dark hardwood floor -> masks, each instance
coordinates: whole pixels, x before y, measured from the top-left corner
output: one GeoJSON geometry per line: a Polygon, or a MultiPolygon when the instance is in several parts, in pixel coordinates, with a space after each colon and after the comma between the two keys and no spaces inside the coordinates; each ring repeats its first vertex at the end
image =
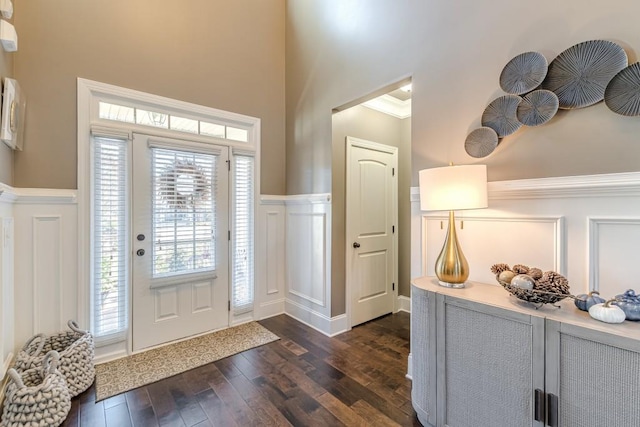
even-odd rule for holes
{"type": "Polygon", "coordinates": [[[71,410],[64,426],[118,427],[137,426],[329,426],[363,426],[420,425],[410,403],[411,382],[405,378],[409,348],[409,315],[403,312],[383,317],[359,326],[346,333],[330,338],[284,315],[260,321],[262,325],[277,334],[281,339],[277,341],[96,403],[93,387],[74,399],[71,410]]]}

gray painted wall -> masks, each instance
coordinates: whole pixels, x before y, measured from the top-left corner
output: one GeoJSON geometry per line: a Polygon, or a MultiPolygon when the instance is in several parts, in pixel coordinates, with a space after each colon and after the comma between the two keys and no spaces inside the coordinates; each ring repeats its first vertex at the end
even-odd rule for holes
{"type": "Polygon", "coordinates": [[[346,137],[349,136],[398,147],[398,226],[399,294],[410,296],[410,181],[411,177],[410,136],[411,119],[398,119],[362,106],[356,106],[332,115],[332,123],[332,257],[332,273],[331,277],[332,289],[332,316],[345,313],[346,255],[345,225],[346,215],[346,137]]]}
{"type": "Polygon", "coordinates": [[[637,61],[640,48],[640,33],[637,28],[640,3],[635,0],[614,0],[610,2],[542,0],[528,3],[509,0],[494,0],[490,2],[433,0],[392,2],[388,1],[292,0],[287,2],[287,65],[287,194],[327,192],[332,188],[331,110],[410,75],[413,79],[412,181],[415,186],[419,169],[445,165],[452,161],[457,164],[484,163],[488,165],[489,179],[495,180],[640,171],[640,117],[628,118],[611,113],[603,103],[585,109],[562,112],[548,124],[535,128],[524,128],[505,139],[490,157],[477,161],[465,154],[464,141],[469,132],[479,126],[481,114],[490,101],[502,94],[497,80],[504,65],[517,54],[532,50],[542,52],[549,60],[576,43],[599,38],[616,41],[625,48],[632,63],[637,61]]]}
{"type": "Polygon", "coordinates": [[[76,119],[76,78],[81,77],[198,104],[261,118],[262,144],[261,189],[264,194],[285,194],[285,126],[284,111],[285,0],[196,0],[170,3],[151,0],[107,0],[73,1],[26,0],[17,2],[15,9],[16,28],[19,34],[20,46],[15,58],[15,74],[27,96],[27,112],[24,151],[15,155],[15,185],[20,187],[77,188],[76,119]]]}

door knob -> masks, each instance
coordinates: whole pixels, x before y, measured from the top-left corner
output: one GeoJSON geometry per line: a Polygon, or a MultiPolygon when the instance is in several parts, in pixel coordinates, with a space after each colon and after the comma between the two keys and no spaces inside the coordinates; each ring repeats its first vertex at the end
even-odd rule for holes
{"type": "Polygon", "coordinates": [[[361,245],[359,244],[361,243],[355,242],[353,244],[353,248],[360,248],[361,245]]]}
{"type": "Polygon", "coordinates": [[[139,256],[143,256],[145,254],[145,250],[143,249],[138,249],[136,253],[139,256]]]}

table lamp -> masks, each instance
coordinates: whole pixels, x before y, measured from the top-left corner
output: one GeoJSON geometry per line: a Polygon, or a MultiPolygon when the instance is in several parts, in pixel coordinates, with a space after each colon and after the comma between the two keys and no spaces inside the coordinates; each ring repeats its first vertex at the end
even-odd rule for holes
{"type": "Polygon", "coordinates": [[[486,165],[459,165],[420,170],[419,175],[420,203],[422,211],[449,211],[449,221],[445,243],[436,261],[435,268],[435,273],[439,280],[440,285],[453,288],[463,288],[469,275],[469,266],[457,240],[455,225],[454,211],[459,210],[488,208],[487,193],[487,174],[486,165]]]}

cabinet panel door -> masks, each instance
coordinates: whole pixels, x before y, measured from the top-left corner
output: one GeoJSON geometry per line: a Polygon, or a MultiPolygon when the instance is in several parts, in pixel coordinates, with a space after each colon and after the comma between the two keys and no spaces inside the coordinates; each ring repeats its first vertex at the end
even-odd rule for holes
{"type": "Polygon", "coordinates": [[[627,338],[554,321],[547,320],[547,395],[552,394],[558,397],[558,426],[563,427],[640,426],[640,342],[627,338]]]}
{"type": "Polygon", "coordinates": [[[535,388],[544,389],[544,319],[465,300],[437,295],[438,330],[437,334],[438,370],[437,386],[439,399],[437,410],[438,426],[461,427],[494,426],[539,426],[543,424],[534,420],[534,392],[535,388]]]}
{"type": "Polygon", "coordinates": [[[416,287],[412,287],[411,340],[412,370],[412,404],[421,423],[426,426],[436,424],[436,329],[435,325],[436,319],[435,302],[436,294],[416,287]]]}

